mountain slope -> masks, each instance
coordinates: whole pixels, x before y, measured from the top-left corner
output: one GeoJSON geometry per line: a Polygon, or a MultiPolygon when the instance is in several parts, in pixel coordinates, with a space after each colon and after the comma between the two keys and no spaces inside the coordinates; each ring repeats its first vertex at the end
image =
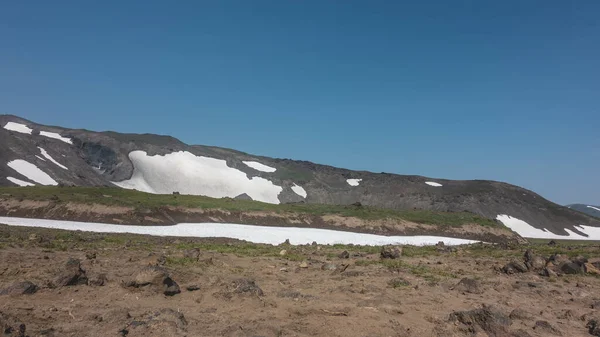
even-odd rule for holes
{"type": "Polygon", "coordinates": [[[479,180],[461,181],[360,171],[354,171],[306,162],[257,156],[229,149],[198,145],[187,145],[172,137],[147,134],[128,134],[69,129],[40,125],[11,115],[0,115],[0,185],[12,186],[29,184],[91,186],[119,186],[153,193],[168,194],[174,193],[206,195],[212,197],[249,197],[254,200],[272,203],[304,202],[318,204],[338,204],[345,205],[359,202],[364,205],[400,210],[415,209],[455,212],[467,211],[492,219],[504,214],[524,221],[531,226],[561,235],[568,235],[567,229],[574,233],[583,234],[580,226],[600,227],[600,221],[574,210],[555,204],[528,190],[501,182],[479,180]]]}
{"type": "Polygon", "coordinates": [[[600,218],[600,206],[595,206],[583,204],[570,204],[572,205],[567,205],[568,208],[584,213],[597,218],[600,218]]]}

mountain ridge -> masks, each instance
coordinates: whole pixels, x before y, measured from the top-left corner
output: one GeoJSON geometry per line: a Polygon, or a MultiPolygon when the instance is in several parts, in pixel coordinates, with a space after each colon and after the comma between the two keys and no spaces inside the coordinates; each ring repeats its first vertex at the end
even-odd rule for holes
{"type": "Polygon", "coordinates": [[[532,191],[503,182],[486,180],[453,180],[411,175],[357,171],[305,161],[297,161],[286,158],[271,158],[216,146],[188,145],[174,137],[167,135],[121,133],[110,131],[101,132],[41,125],[13,115],[0,115],[0,186],[15,186],[7,177],[28,180],[4,163],[18,160],[32,163],[59,184],[78,186],[112,186],[116,183],[143,191],[166,194],[175,192],[233,198],[246,193],[254,200],[282,203],[298,202],[345,205],[358,203],[369,206],[393,209],[418,209],[449,212],[466,211],[492,219],[504,214],[526,221],[529,225],[561,235],[567,235],[565,228],[580,234],[579,226],[600,227],[600,220],[551,202],[532,191]],[[4,129],[8,122],[20,123],[33,130],[30,134],[4,129]],[[69,169],[63,169],[48,160],[41,161],[40,148],[45,150],[53,159],[69,169]],[[55,133],[70,140],[72,144],[60,139],[41,136],[40,131],[55,133]],[[251,167],[246,162],[256,162],[275,171],[267,172],[251,167]]]}

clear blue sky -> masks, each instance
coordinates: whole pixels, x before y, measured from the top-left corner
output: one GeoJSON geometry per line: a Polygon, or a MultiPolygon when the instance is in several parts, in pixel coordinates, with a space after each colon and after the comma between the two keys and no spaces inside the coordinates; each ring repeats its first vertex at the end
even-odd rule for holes
{"type": "Polygon", "coordinates": [[[457,179],[493,179],[521,185],[560,203],[582,202],[600,204],[600,0],[493,1],[258,1],[231,1],[79,1],[4,1],[0,6],[0,113],[13,113],[40,123],[98,130],[169,134],[191,144],[217,145],[269,156],[300,159],[355,169],[457,179]]]}

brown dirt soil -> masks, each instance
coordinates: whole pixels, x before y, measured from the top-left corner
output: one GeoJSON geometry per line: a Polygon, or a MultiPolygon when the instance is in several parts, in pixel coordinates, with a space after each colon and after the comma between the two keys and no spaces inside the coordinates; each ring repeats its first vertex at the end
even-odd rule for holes
{"type": "Polygon", "coordinates": [[[284,226],[321,228],[387,235],[430,235],[461,238],[499,243],[515,242],[522,243],[523,239],[515,233],[503,228],[467,224],[459,227],[419,224],[407,221],[394,219],[368,220],[352,217],[344,217],[336,215],[328,215],[324,216],[256,211],[240,211],[234,212],[218,209],[200,209],[166,206],[155,209],[139,210],[129,207],[109,206],[97,204],[61,203],[6,199],[0,199],[0,215],[7,216],[110,223],[115,224],[148,225],[170,225],[186,222],[202,222],[235,223],[270,226],[284,226]]]}
{"type": "MultiPolygon", "coordinates": [[[[162,238],[133,235],[102,234],[0,226],[0,289],[22,289],[15,283],[29,281],[40,288],[33,294],[0,295],[0,325],[7,336],[356,336],[553,336],[589,336],[586,325],[600,310],[600,279],[594,276],[570,275],[547,278],[532,272],[508,275],[498,271],[506,262],[523,256],[524,248],[508,249],[492,246],[478,245],[449,249],[445,247],[404,247],[401,259],[380,260],[377,247],[283,246],[254,245],[225,239],[162,238]],[[168,274],[182,291],[171,296],[164,295],[161,280],[168,274]],[[66,272],[75,273],[74,285],[57,288],[52,286],[52,281],[66,272]],[[80,259],[83,272],[71,262],[65,267],[70,258],[80,259]],[[159,282],[148,286],[133,285],[132,280],[140,283],[159,282]],[[338,257],[343,250],[348,251],[349,258],[338,257]],[[148,270],[149,265],[160,266],[148,270]]],[[[595,260],[600,256],[599,246],[565,247],[559,245],[551,249],[570,254],[584,254],[595,260]]],[[[533,248],[548,253],[547,245],[533,248]]]]}

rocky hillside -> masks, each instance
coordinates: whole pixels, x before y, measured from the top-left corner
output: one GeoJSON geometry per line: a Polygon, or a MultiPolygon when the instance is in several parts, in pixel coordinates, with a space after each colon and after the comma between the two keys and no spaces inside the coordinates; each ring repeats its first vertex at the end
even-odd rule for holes
{"type": "Polygon", "coordinates": [[[597,218],[600,218],[600,206],[595,206],[583,204],[572,204],[566,206],[570,208],[571,209],[576,210],[580,212],[584,213],[597,218]]]}
{"type": "Polygon", "coordinates": [[[148,134],[127,134],[111,132],[98,132],[41,125],[12,115],[0,115],[0,185],[8,186],[43,185],[114,186],[161,194],[180,193],[202,195],[218,198],[224,197],[250,199],[270,203],[357,204],[400,210],[415,209],[455,212],[467,211],[492,219],[504,214],[524,221],[533,227],[561,235],[568,235],[566,229],[584,236],[579,226],[600,227],[600,220],[551,202],[531,191],[506,183],[478,180],[462,181],[361,171],[355,171],[302,161],[264,157],[218,147],[185,144],[173,137],[148,134]]]}

